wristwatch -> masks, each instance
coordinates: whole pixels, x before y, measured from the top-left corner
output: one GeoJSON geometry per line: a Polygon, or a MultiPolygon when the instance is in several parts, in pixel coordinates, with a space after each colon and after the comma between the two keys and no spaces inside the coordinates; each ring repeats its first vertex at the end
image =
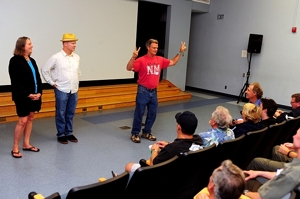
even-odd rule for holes
{"type": "Polygon", "coordinates": [[[181,56],[184,56],[184,52],[178,52],[177,54],[181,56]]]}

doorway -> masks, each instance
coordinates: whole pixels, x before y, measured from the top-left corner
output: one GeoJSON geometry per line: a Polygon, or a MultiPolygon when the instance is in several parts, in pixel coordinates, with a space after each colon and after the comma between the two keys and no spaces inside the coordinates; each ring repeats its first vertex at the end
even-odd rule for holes
{"type": "MultiPolygon", "coordinates": [[[[165,52],[165,43],[166,29],[167,9],[167,5],[142,1],[138,1],[138,13],[136,41],[136,46],[137,48],[141,47],[138,58],[139,57],[144,55],[148,52],[145,46],[146,41],[152,38],[158,40],[159,44],[159,48],[157,54],[160,56],[164,56],[165,52]]],[[[138,78],[137,73],[135,73],[134,78],[136,81],[138,78]]],[[[163,74],[163,70],[160,76],[161,81],[163,74]]]]}

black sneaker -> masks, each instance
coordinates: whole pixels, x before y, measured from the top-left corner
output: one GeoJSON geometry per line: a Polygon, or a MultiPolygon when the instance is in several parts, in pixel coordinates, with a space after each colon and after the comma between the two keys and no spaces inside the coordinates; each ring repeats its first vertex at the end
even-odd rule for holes
{"type": "Polygon", "coordinates": [[[134,143],[140,143],[140,137],[137,135],[133,135],[132,134],[131,139],[134,143]]]}
{"type": "Polygon", "coordinates": [[[78,141],[78,140],[75,136],[71,134],[72,135],[66,136],[66,139],[70,141],[70,142],[74,142],[77,143],[78,141]]]}
{"type": "Polygon", "coordinates": [[[156,137],[149,133],[144,133],[140,136],[143,138],[147,139],[151,141],[156,141],[156,137]]]}
{"type": "Polygon", "coordinates": [[[64,137],[57,137],[57,141],[62,144],[68,144],[68,140],[67,140],[66,136],[62,136],[64,137]]]}

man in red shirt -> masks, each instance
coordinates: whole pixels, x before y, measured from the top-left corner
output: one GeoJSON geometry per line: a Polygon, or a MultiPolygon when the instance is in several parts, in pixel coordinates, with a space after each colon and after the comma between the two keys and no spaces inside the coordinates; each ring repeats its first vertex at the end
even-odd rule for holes
{"type": "Polygon", "coordinates": [[[152,141],[156,141],[156,137],[151,134],[151,129],[156,118],[158,104],[157,97],[157,93],[156,89],[159,83],[160,74],[162,69],[166,68],[169,66],[174,66],[178,62],[180,58],[183,54],[186,49],[185,42],[181,42],[181,46],[179,51],[174,58],[170,60],[160,56],[156,56],[158,49],[158,41],[154,39],[149,39],[146,43],[146,47],[148,51],[147,54],[137,59],[140,48],[134,50],[133,54],[127,65],[127,70],[130,71],[138,72],[138,86],[136,98],[136,107],[134,115],[131,139],[135,143],[140,143],[140,139],[139,134],[141,130],[142,122],[142,118],[144,114],[146,106],[148,111],[144,129],[141,137],[152,141]]]}

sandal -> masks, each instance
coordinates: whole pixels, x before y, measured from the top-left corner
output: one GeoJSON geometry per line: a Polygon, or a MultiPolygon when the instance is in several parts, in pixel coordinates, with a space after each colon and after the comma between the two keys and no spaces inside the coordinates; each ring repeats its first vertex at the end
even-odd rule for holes
{"type": "Polygon", "coordinates": [[[151,141],[156,141],[156,137],[149,133],[144,133],[140,136],[143,138],[147,139],[151,141]]]}
{"type": "Polygon", "coordinates": [[[22,154],[21,156],[16,156],[16,154],[20,154],[20,151],[14,152],[15,151],[11,151],[11,155],[15,158],[22,158],[22,154]]]}
{"type": "Polygon", "coordinates": [[[134,143],[140,143],[140,137],[137,135],[133,135],[132,134],[131,139],[134,143]]]}
{"type": "Polygon", "coordinates": [[[23,148],[24,151],[39,152],[40,150],[40,149],[36,147],[32,146],[28,148],[23,148]],[[36,150],[35,151],[35,149],[36,149],[36,150]]]}

